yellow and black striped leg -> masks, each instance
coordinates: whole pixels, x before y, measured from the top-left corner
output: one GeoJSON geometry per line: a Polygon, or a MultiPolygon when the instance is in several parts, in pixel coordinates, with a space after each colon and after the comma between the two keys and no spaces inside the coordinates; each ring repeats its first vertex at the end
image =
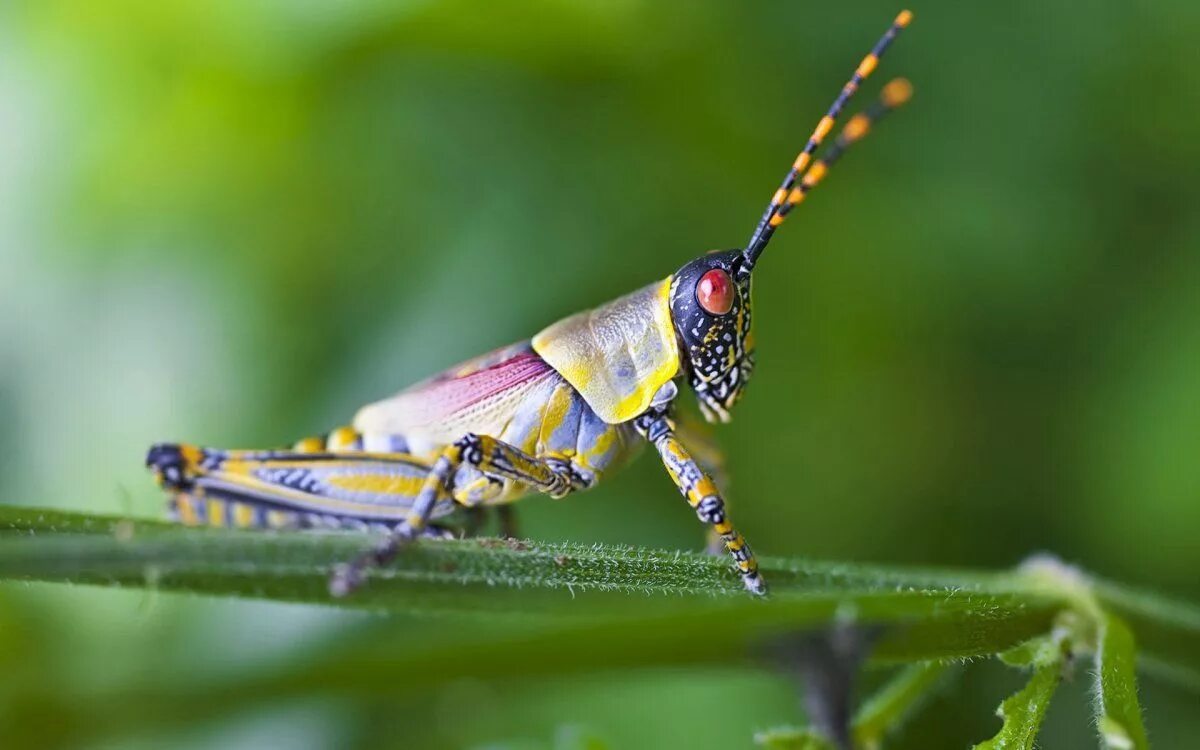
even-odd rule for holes
{"type": "Polygon", "coordinates": [[[724,501],[713,479],[703,471],[675,434],[673,426],[664,409],[653,409],[635,420],[634,425],[641,434],[655,446],[670,476],[702,522],[706,523],[721,539],[736,565],[747,590],[757,594],[766,594],[766,585],[758,570],[758,563],[745,539],[733,526],[727,516],[724,501]]]}
{"type": "MultiPolygon", "coordinates": [[[[724,454],[708,425],[695,417],[690,411],[679,410],[673,414],[675,422],[675,433],[677,438],[689,447],[700,468],[712,477],[725,502],[727,514],[730,502],[729,494],[730,478],[724,454]]],[[[706,552],[712,555],[725,555],[725,543],[723,538],[710,527],[707,532],[706,552]]]]}
{"type": "Polygon", "coordinates": [[[512,480],[554,497],[561,497],[574,490],[589,487],[593,479],[580,474],[566,461],[530,456],[517,448],[490,436],[468,434],[444,450],[432,467],[408,515],[380,545],[350,563],[336,567],[330,582],[330,591],[335,596],[345,596],[361,585],[366,570],[390,562],[401,549],[423,533],[442,489],[449,489],[456,502],[470,507],[483,500],[471,487],[454,487],[452,481],[461,465],[469,465],[481,472],[483,484],[498,480],[512,480]]]}
{"type": "Polygon", "coordinates": [[[346,596],[361,585],[365,571],[390,562],[400,550],[422,534],[426,528],[439,495],[461,461],[461,451],[456,444],[447,448],[438,458],[429,472],[406,518],[394,528],[385,540],[370,551],[361,555],[349,563],[336,566],[330,578],[329,587],[330,593],[336,597],[346,596]]]}
{"type": "Polygon", "coordinates": [[[594,479],[581,473],[566,459],[533,456],[509,444],[490,436],[470,434],[454,443],[460,452],[462,461],[478,469],[486,477],[514,481],[555,498],[560,498],[574,491],[588,488],[594,483],[594,479]]]}

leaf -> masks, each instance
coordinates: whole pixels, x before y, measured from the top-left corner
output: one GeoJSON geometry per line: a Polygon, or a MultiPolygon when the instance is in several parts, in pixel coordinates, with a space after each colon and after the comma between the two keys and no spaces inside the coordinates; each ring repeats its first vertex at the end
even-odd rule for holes
{"type": "Polygon", "coordinates": [[[1007,663],[1033,666],[1033,672],[1025,687],[1021,690],[1003,701],[996,713],[1004,721],[1000,731],[993,737],[974,746],[976,750],[1032,750],[1048,705],[1061,679],[1063,663],[1061,642],[1055,637],[1043,637],[1024,644],[1003,657],[1007,663]]]}
{"type": "Polygon", "coordinates": [[[859,709],[853,722],[854,737],[860,746],[869,750],[880,747],[885,735],[898,729],[941,682],[952,669],[952,665],[947,662],[928,661],[911,665],[904,668],[859,709]]]}
{"type": "Polygon", "coordinates": [[[1151,593],[1133,590],[1115,583],[1100,580],[1092,582],[1091,587],[1097,599],[1104,609],[1120,618],[1137,635],[1138,651],[1138,666],[1148,673],[1173,682],[1194,692],[1200,693],[1200,606],[1176,601],[1151,593]]]}
{"type": "Polygon", "coordinates": [[[793,727],[779,727],[756,733],[754,739],[757,744],[769,750],[837,750],[835,746],[826,739],[811,730],[793,727]]]}
{"type": "MultiPolygon", "coordinates": [[[[902,669],[858,709],[851,725],[856,746],[868,750],[879,748],[885,734],[896,730],[953,668],[950,663],[929,661],[908,666],[902,669]]],[[[780,727],[758,733],[755,737],[757,743],[772,750],[834,750],[832,743],[810,728],[780,727]]]]}
{"type": "Polygon", "coordinates": [[[397,638],[394,618],[379,618],[338,631],[336,638],[281,665],[181,682],[160,674],[102,693],[54,694],[43,697],[76,726],[97,727],[192,722],[290,698],[316,695],[397,698],[465,677],[494,680],[589,671],[688,665],[727,667],[752,660],[758,645],[769,639],[846,622],[869,624],[878,634],[872,662],[967,658],[992,654],[1047,630],[1062,603],[1020,590],[1020,578],[1005,574],[893,569],[791,560],[765,560],[763,566],[774,589],[766,601],[747,595],[725,561],[702,555],[603,547],[478,541],[419,544],[371,580],[361,595],[332,601],[325,588],[330,567],[363,549],[364,538],[348,534],[284,534],[184,528],[174,525],[8,508],[0,513],[0,577],[80,583],[107,583],[373,609],[401,616],[422,615],[427,632],[416,649],[411,638],[397,638]],[[422,675],[420,681],[396,675],[422,675]]]}
{"type": "MultiPolygon", "coordinates": [[[[763,561],[774,590],[768,602],[747,595],[724,561],[701,555],[560,544],[510,544],[482,541],[418,544],[368,583],[366,589],[344,600],[331,600],[325,588],[330,567],[363,549],[362,536],[344,534],[282,534],[182,528],[174,525],[5,509],[0,512],[0,577],[83,583],[110,583],[375,609],[405,614],[454,614],[459,625],[486,624],[486,635],[472,639],[482,650],[505,655],[481,661],[468,657],[452,627],[442,626],[419,655],[405,645],[387,658],[438,673],[439,679],[490,671],[500,675],[517,666],[529,669],[529,651],[558,658],[537,660],[560,672],[620,664],[727,663],[770,635],[822,627],[838,619],[886,626],[874,654],[876,661],[969,657],[993,653],[1045,630],[1059,605],[1050,598],[1013,594],[1004,576],[886,570],[800,561],[763,561]],[[574,646],[582,639],[594,647],[582,653],[574,646]],[[678,638],[684,632],[703,633],[703,638],[678,638]]],[[[379,657],[390,645],[385,622],[353,642],[371,645],[364,654],[335,643],[333,662],[302,665],[304,672],[328,671],[326,684],[336,687],[343,664],[364,662],[346,686],[372,684],[385,691],[404,690],[379,657]]]]}
{"type": "Polygon", "coordinates": [[[1102,622],[1095,658],[1095,679],[1093,694],[1096,721],[1102,747],[1111,750],[1147,750],[1149,746],[1138,701],[1135,671],[1135,645],[1132,633],[1122,620],[1109,614],[1102,622]]]}
{"type": "MultiPolygon", "coordinates": [[[[96,738],[134,724],[144,728],[189,724],[299,697],[338,696],[379,701],[410,697],[463,677],[494,681],[605,670],[708,665],[722,669],[752,661],[764,642],[842,624],[863,625],[877,636],[869,664],[956,660],[996,654],[1049,631],[1063,612],[1075,606],[1078,592],[1037,582],[1025,573],[893,568],[767,558],[761,564],[773,591],[766,600],[746,595],[726,561],[704,555],[613,547],[486,540],[419,543],[372,576],[364,590],[346,599],[330,599],[325,582],[332,566],[359,553],[371,541],[355,533],[278,533],[186,528],[170,524],[16,508],[0,508],[0,579],[122,585],[373,610],[391,615],[338,630],[336,637],[281,664],[244,671],[236,667],[182,682],[163,675],[146,675],[104,689],[30,690],[67,725],[83,727],[96,738]],[[396,637],[397,618],[413,620],[405,637],[396,637]],[[414,647],[412,627],[426,628],[414,647]]],[[[1106,585],[1100,598],[1157,630],[1164,656],[1195,654],[1193,608],[1106,585]]],[[[858,714],[856,733],[873,742],[907,715],[935,681],[942,667],[909,668],[858,714]]],[[[1021,708],[1036,721],[1053,686],[1039,669],[1027,689],[1005,703],[1006,721],[1016,721],[1021,708]]],[[[1114,721],[1132,738],[1141,730],[1139,714],[1113,702],[1121,693],[1106,679],[1105,726],[1114,721]]]]}
{"type": "MultiPolygon", "coordinates": [[[[365,535],[349,533],[283,533],[187,528],[173,524],[0,507],[0,577],[79,583],[106,583],[413,613],[506,614],[517,616],[582,614],[630,601],[628,594],[651,595],[658,601],[698,600],[741,607],[754,606],[725,559],[708,555],[611,547],[480,540],[415,543],[392,564],[373,573],[366,587],[351,597],[332,601],[325,587],[331,567],[362,552],[371,542],[365,535]]],[[[843,592],[895,595],[897,601],[932,594],[960,600],[977,595],[980,613],[998,602],[1050,604],[1052,597],[1014,596],[1023,590],[1019,578],[1008,574],[893,569],[807,561],[765,559],[762,566],[772,585],[772,601],[843,592]]]]}

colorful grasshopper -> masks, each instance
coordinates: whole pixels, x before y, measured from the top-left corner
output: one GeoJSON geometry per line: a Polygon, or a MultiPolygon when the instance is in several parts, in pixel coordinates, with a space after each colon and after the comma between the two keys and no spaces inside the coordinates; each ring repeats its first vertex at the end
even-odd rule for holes
{"type": "Polygon", "coordinates": [[[502,507],[534,491],[557,497],[592,487],[648,442],[656,448],[670,476],[700,518],[723,542],[749,591],[766,592],[751,549],[729,519],[720,490],[679,439],[672,406],[678,392],[675,380],[687,380],[707,421],[727,421],[752,372],[751,273],[774,231],[822,178],[847,147],[865,135],[873,123],[908,98],[912,90],[902,78],[886,85],[877,104],[851,119],[821,159],[812,158],[847,103],[912,14],[904,10],[865,58],[817,126],[770,202],[745,249],[704,254],[665,279],[596,308],[556,322],[530,339],[469,361],[359,411],[351,426],[299,442],[290,450],[222,450],[175,444],[154,445],[146,459],[162,486],[172,492],[172,513],[183,523],[245,527],[386,529],[387,539],[352,563],[339,566],[329,584],[334,595],[344,595],[360,584],[367,569],[391,560],[400,548],[421,536],[447,536],[446,529],[430,523],[460,508],[502,507]]]}

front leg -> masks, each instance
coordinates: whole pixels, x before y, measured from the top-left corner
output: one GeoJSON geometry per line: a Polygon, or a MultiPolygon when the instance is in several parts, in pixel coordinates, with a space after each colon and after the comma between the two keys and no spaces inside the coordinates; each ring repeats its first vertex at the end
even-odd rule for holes
{"type": "Polygon", "coordinates": [[[735,530],[726,514],[725,504],[715,482],[700,467],[676,436],[665,406],[653,408],[633,421],[638,432],[655,446],[670,476],[702,522],[709,524],[713,532],[719,536],[736,564],[746,589],[756,594],[766,594],[766,586],[758,570],[758,563],[741,533],[735,530]]]}
{"type": "MultiPolygon", "coordinates": [[[[724,499],[727,516],[730,508],[730,478],[723,451],[707,424],[698,419],[691,411],[680,409],[671,415],[675,425],[675,434],[678,440],[688,446],[699,467],[710,476],[724,499]]],[[[712,555],[722,555],[725,551],[725,543],[722,537],[710,527],[706,534],[707,538],[706,551],[712,555]]]]}

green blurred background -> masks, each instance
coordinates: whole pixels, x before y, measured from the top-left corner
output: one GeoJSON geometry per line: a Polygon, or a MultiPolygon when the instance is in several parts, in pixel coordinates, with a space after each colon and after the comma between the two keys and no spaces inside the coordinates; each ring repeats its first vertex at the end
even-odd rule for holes
{"type": "MultiPolygon", "coordinates": [[[[170,438],[231,447],[273,446],[344,423],[357,408],[451,363],[532,334],[549,322],[662,277],[702,251],[742,244],[787,165],[853,66],[900,7],[890,4],[587,1],[340,3],[251,0],[77,3],[41,1],[0,5],[0,469],[1,501],[157,517],[163,501],[140,464],[149,443],[170,438]]],[[[729,454],[736,517],[760,553],[902,563],[1007,566],[1044,549],[1104,575],[1194,599],[1200,596],[1200,119],[1200,4],[1039,1],[1012,3],[923,3],[862,99],[893,74],[914,80],[915,99],[850,156],[777,235],[756,279],[757,374],[731,425],[717,430],[729,454]]],[[[751,672],[615,675],[503,689],[465,683],[415,706],[292,705],[175,735],[107,737],[101,747],[406,746],[420,739],[433,747],[555,747],[555,734],[594,734],[614,746],[746,747],[752,730],[799,719],[794,695],[779,677],[751,672]]],[[[285,659],[360,617],[310,608],[80,589],[0,587],[0,680],[11,712],[45,710],[21,699],[29,685],[98,684],[169,669],[185,677],[224,662],[285,659]]],[[[562,503],[533,498],[520,506],[528,536],[697,549],[703,536],[656,463],[646,459],[602,488],[562,503]]],[[[1012,676],[984,668],[923,716],[897,747],[959,747],[987,735],[1012,676]]],[[[1146,685],[1150,731],[1164,748],[1195,730],[1194,696],[1146,685]]],[[[1091,744],[1081,683],[1051,709],[1046,747],[1091,744]]],[[[419,649],[423,623],[396,625],[419,649]]]]}

